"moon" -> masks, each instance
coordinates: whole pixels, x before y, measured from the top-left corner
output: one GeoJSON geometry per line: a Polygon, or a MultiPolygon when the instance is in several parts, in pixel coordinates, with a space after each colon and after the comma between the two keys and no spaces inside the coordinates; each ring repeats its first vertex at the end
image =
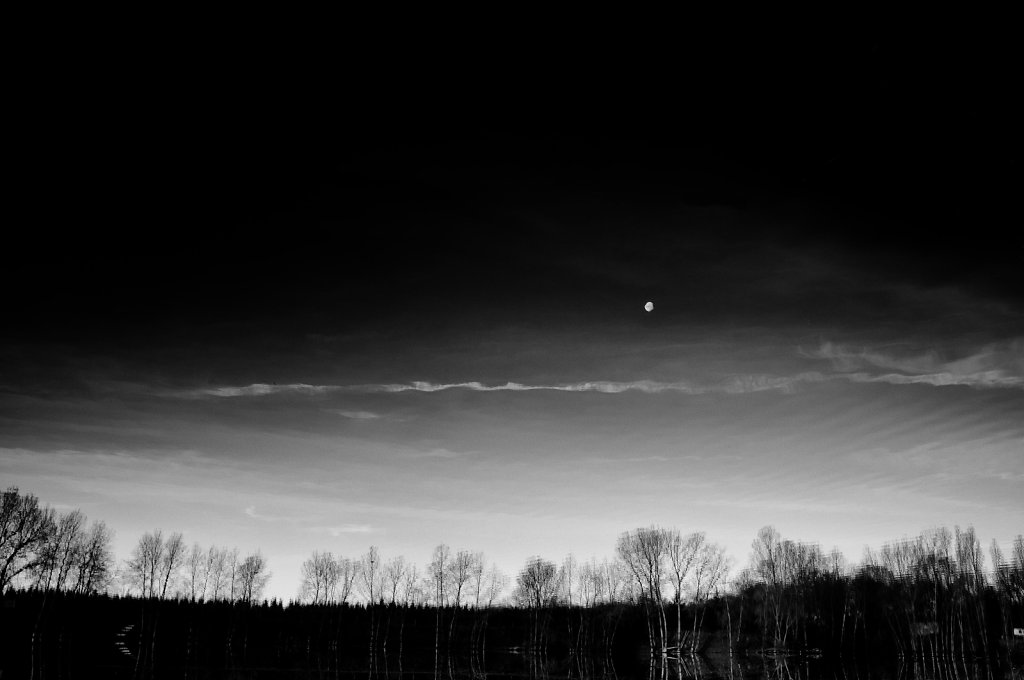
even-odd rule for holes
{"type": "Polygon", "coordinates": [[[644,308],[647,312],[651,312],[653,310],[654,306],[653,302],[649,301],[645,303],[644,308]]]}

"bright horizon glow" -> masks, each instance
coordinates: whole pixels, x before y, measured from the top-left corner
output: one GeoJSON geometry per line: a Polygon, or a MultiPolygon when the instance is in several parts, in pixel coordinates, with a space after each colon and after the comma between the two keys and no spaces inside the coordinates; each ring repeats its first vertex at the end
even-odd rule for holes
{"type": "MultiPolygon", "coordinates": [[[[613,558],[617,535],[640,526],[656,525],[701,532],[727,547],[735,573],[747,565],[750,545],[761,526],[772,524],[787,538],[841,550],[849,563],[860,563],[864,550],[938,526],[974,526],[986,547],[993,538],[1006,550],[1024,523],[1017,490],[1024,474],[1019,452],[1024,436],[1018,343],[977,348],[957,363],[882,355],[881,350],[847,351],[827,342],[812,351],[802,342],[768,352],[735,334],[731,344],[665,344],[646,353],[676,362],[682,347],[699,366],[714,366],[722,358],[761,355],[744,363],[731,359],[728,372],[705,372],[700,379],[560,382],[476,381],[335,385],[251,383],[204,388],[99,382],[81,396],[52,401],[22,400],[21,415],[49,437],[10,436],[24,441],[0,449],[4,484],[18,486],[60,509],[77,508],[115,528],[117,556],[125,560],[141,534],[157,528],[183,532],[186,542],[263,551],[273,575],[265,595],[288,601],[298,595],[300,565],[315,549],[355,558],[376,545],[384,558],[401,555],[424,566],[435,544],[482,552],[511,576],[534,554],[559,563],[570,552],[579,560],[613,558]],[[767,361],[777,372],[759,373],[767,361]]],[[[665,363],[643,372],[673,373],[665,363]]]]}

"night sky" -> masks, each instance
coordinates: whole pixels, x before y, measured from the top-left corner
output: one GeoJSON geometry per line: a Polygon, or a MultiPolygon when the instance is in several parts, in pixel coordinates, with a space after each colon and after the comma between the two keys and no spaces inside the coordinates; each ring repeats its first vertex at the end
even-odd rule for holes
{"type": "Polygon", "coordinates": [[[12,217],[3,248],[4,313],[0,336],[0,481],[112,525],[123,558],[145,530],[183,531],[186,540],[264,551],[274,575],[267,594],[290,599],[297,593],[299,565],[316,548],[355,557],[371,546],[424,564],[436,544],[481,551],[511,574],[530,556],[610,557],[618,533],[650,523],[709,533],[743,566],[758,528],[773,523],[784,536],[839,547],[854,562],[870,547],[939,525],[975,525],[982,540],[1007,544],[1024,529],[1024,244],[1019,227],[1020,109],[1008,84],[1018,51],[996,36],[915,36],[878,31],[701,43],[656,41],[639,51],[596,38],[569,50],[509,42],[345,43],[299,54],[172,44],[141,57],[97,46],[85,60],[56,59],[23,100],[12,217]]]}

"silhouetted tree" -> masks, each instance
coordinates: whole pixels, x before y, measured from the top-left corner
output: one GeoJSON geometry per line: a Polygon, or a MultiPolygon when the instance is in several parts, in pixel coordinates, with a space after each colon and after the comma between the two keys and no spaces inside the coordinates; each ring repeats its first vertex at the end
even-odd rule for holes
{"type": "Polygon", "coordinates": [[[165,541],[162,530],[158,529],[151,533],[148,532],[141,537],[133,550],[132,556],[127,565],[131,582],[138,587],[142,597],[157,597],[162,599],[167,597],[169,587],[186,561],[186,549],[181,533],[174,533],[165,541]]]}
{"type": "Polygon", "coordinates": [[[181,533],[175,532],[170,535],[163,548],[159,563],[160,587],[160,599],[167,598],[169,586],[178,578],[181,568],[185,565],[187,554],[187,549],[181,533]]]}
{"type": "Polygon", "coordinates": [[[435,547],[428,569],[428,577],[433,596],[435,612],[435,673],[439,667],[440,655],[440,632],[442,621],[443,608],[446,604],[446,594],[447,576],[449,568],[450,549],[447,545],[442,543],[435,547]]]}
{"type": "Polygon", "coordinates": [[[449,583],[449,588],[451,604],[457,608],[461,606],[463,594],[472,576],[474,557],[472,552],[461,550],[449,561],[446,576],[449,583]]]}
{"type": "Polygon", "coordinates": [[[204,573],[207,561],[207,552],[198,543],[194,543],[188,553],[187,558],[187,572],[185,582],[185,593],[192,601],[205,598],[205,590],[206,576],[204,573]]]}
{"type": "Polygon", "coordinates": [[[162,530],[158,529],[151,533],[147,532],[141,537],[135,547],[128,563],[129,577],[132,583],[138,587],[141,597],[155,597],[159,581],[159,572],[164,550],[164,542],[162,530]]]}
{"type": "Polygon", "coordinates": [[[691,533],[684,537],[677,531],[673,530],[670,535],[667,547],[667,552],[673,588],[673,600],[676,610],[676,642],[677,650],[681,651],[683,645],[682,628],[682,605],[684,594],[683,586],[696,559],[699,551],[706,541],[706,536],[703,532],[691,533]]]}
{"type": "Polygon", "coordinates": [[[698,647],[700,634],[703,623],[706,606],[711,594],[715,592],[726,576],[729,566],[724,547],[716,543],[702,541],[695,558],[691,577],[691,583],[694,602],[698,611],[694,611],[694,622],[691,640],[691,652],[696,652],[698,647]]]}
{"type": "Polygon", "coordinates": [[[1024,604],[1024,536],[1018,535],[1014,541],[1010,559],[1005,558],[996,540],[992,540],[990,552],[993,565],[994,587],[998,601],[1001,621],[1001,634],[1006,643],[1007,656],[1010,654],[1010,642],[1013,638],[1011,630],[1014,619],[1014,610],[1024,604]]]}
{"type": "Polygon", "coordinates": [[[578,562],[575,556],[570,553],[564,558],[559,568],[558,582],[561,588],[560,600],[570,607],[574,604],[573,596],[578,576],[578,562]]]}
{"type": "Polygon", "coordinates": [[[556,603],[559,590],[558,570],[554,563],[539,557],[533,557],[528,560],[525,566],[518,574],[516,587],[512,598],[521,606],[529,609],[531,613],[531,626],[530,645],[535,652],[542,653],[546,644],[548,615],[546,610],[556,603]]]}
{"type": "Polygon", "coordinates": [[[433,601],[436,607],[440,608],[446,605],[449,565],[451,550],[447,545],[441,544],[435,547],[428,569],[433,595],[433,601]]]}
{"type": "Polygon", "coordinates": [[[641,594],[644,606],[647,613],[648,636],[652,651],[656,650],[662,654],[666,651],[667,626],[662,589],[665,576],[665,563],[672,538],[672,531],[655,527],[649,527],[623,533],[617,542],[617,553],[628,568],[641,594]]]}
{"type": "Polygon", "coordinates": [[[225,548],[220,548],[212,545],[207,552],[204,573],[205,578],[204,585],[204,592],[208,593],[211,600],[221,600],[229,591],[229,578],[228,569],[229,551],[225,548]]]}
{"type": "Polygon", "coordinates": [[[103,521],[94,521],[86,535],[82,539],[77,565],[74,591],[80,593],[91,593],[105,591],[110,583],[113,576],[115,560],[112,547],[113,539],[113,533],[103,521]]]}
{"type": "Polygon", "coordinates": [[[9,487],[3,494],[0,506],[0,593],[6,590],[14,578],[27,570],[33,569],[44,556],[43,552],[49,538],[54,529],[54,514],[52,509],[40,506],[38,498],[31,494],[20,494],[18,487],[9,487]]]}
{"type": "Polygon", "coordinates": [[[321,604],[333,601],[336,595],[340,574],[338,562],[330,551],[323,553],[314,551],[311,558],[304,561],[301,568],[300,599],[315,604],[321,604]]]}
{"type": "Polygon", "coordinates": [[[357,584],[367,601],[372,607],[380,596],[381,584],[381,577],[383,569],[379,552],[377,546],[371,546],[368,551],[360,559],[357,572],[357,584]]]}
{"type": "Polygon", "coordinates": [[[229,601],[235,601],[239,598],[240,588],[239,569],[240,565],[238,548],[234,547],[225,554],[225,578],[228,597],[229,601]]]}
{"type": "Polygon", "coordinates": [[[386,563],[383,570],[383,589],[388,594],[390,603],[394,604],[404,601],[400,594],[403,586],[406,580],[406,576],[411,566],[403,556],[397,556],[386,563]]]}
{"type": "Polygon", "coordinates": [[[774,527],[766,526],[760,530],[752,545],[752,551],[750,572],[763,584],[762,633],[762,645],[766,639],[770,621],[773,626],[775,645],[781,645],[784,638],[782,627],[782,603],[784,579],[783,552],[780,536],[774,527]]]}
{"type": "Polygon", "coordinates": [[[509,577],[498,568],[497,565],[492,565],[488,571],[486,577],[486,584],[484,590],[484,599],[488,608],[493,607],[498,599],[509,586],[509,577]]]}
{"type": "Polygon", "coordinates": [[[339,576],[338,587],[338,594],[337,598],[339,603],[343,604],[347,603],[353,591],[358,574],[358,566],[352,559],[340,557],[337,560],[337,564],[339,576]]]}
{"type": "Polygon", "coordinates": [[[267,562],[258,550],[256,553],[248,555],[241,563],[238,569],[239,591],[239,600],[245,603],[252,603],[258,601],[262,597],[263,591],[271,575],[267,568],[267,562]]]}
{"type": "Polygon", "coordinates": [[[406,605],[424,605],[429,599],[429,594],[427,590],[422,587],[419,569],[415,563],[408,563],[408,564],[403,576],[399,591],[399,601],[406,605]]]}
{"type": "Polygon", "coordinates": [[[112,533],[103,522],[94,522],[91,527],[86,528],[86,518],[78,509],[58,516],[48,536],[38,551],[38,559],[29,571],[33,585],[41,589],[84,593],[105,589],[110,581],[113,564],[113,557],[111,549],[112,533]]]}
{"type": "Polygon", "coordinates": [[[53,528],[39,551],[39,558],[31,571],[35,586],[44,589],[65,590],[73,585],[68,578],[73,577],[75,565],[78,561],[85,530],[85,516],[78,510],[57,515],[53,528]]]}
{"type": "Polygon", "coordinates": [[[554,563],[539,557],[533,557],[528,560],[525,566],[518,574],[514,598],[520,605],[537,609],[551,606],[556,602],[559,589],[558,570],[554,563]]]}

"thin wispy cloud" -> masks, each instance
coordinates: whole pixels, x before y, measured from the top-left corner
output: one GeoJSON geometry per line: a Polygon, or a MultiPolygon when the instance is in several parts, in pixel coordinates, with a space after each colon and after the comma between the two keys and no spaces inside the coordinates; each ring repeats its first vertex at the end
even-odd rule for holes
{"type": "Polygon", "coordinates": [[[325,409],[326,412],[332,413],[347,419],[358,420],[373,420],[381,418],[381,415],[373,412],[365,411],[348,410],[338,409],[325,409]]]}
{"type": "Polygon", "coordinates": [[[481,392],[515,391],[527,391],[594,392],[613,394],[631,391],[654,393],[671,391],[691,393],[700,393],[706,389],[681,382],[670,383],[646,380],[625,382],[609,381],[592,381],[558,384],[526,384],[515,382],[493,385],[488,385],[475,381],[455,383],[433,383],[420,381],[404,384],[367,385],[368,391],[393,392],[434,392],[459,389],[481,392]]]}
{"type": "MultiPolygon", "coordinates": [[[[808,370],[790,375],[747,373],[730,375],[717,382],[706,384],[689,381],[667,381],[645,380],[621,381],[598,380],[557,383],[528,383],[512,381],[490,384],[479,381],[444,382],[414,381],[399,383],[374,383],[350,385],[294,383],[281,384],[259,383],[200,388],[163,394],[180,398],[254,398],[278,395],[320,396],[334,394],[373,394],[434,393],[458,390],[477,392],[525,392],[538,391],[611,394],[634,393],[652,394],[671,393],[695,395],[710,394],[745,394],[769,391],[789,392],[801,384],[840,380],[858,383],[885,383],[897,385],[967,386],[977,388],[1024,388],[1024,343],[1018,339],[1008,343],[983,347],[954,360],[944,360],[936,350],[911,354],[900,354],[884,347],[856,347],[832,342],[822,342],[819,347],[811,349],[798,348],[798,355],[808,359],[829,361],[831,371],[808,370]]],[[[365,420],[377,418],[378,414],[367,411],[338,409],[330,411],[348,419],[365,420]]]]}
{"type": "MultiPolygon", "coordinates": [[[[590,381],[548,384],[529,384],[514,382],[490,385],[476,381],[448,383],[421,382],[349,385],[271,384],[260,383],[243,386],[227,386],[179,392],[176,396],[196,398],[220,398],[259,397],[284,394],[315,395],[334,393],[367,394],[418,392],[431,393],[453,390],[465,390],[477,392],[517,392],[540,391],[617,394],[631,392],[654,394],[670,392],[696,395],[712,393],[746,393],[770,390],[785,390],[800,382],[820,382],[824,377],[818,373],[806,373],[795,376],[746,375],[733,376],[720,384],[710,385],[697,385],[686,382],[664,382],[648,380],[630,381],[590,381]]],[[[335,412],[347,417],[360,417],[361,412],[335,412]]]]}
{"type": "Polygon", "coordinates": [[[948,386],[967,386],[977,388],[1024,388],[1024,377],[1020,376],[1008,375],[1003,371],[995,370],[968,374],[942,373],[915,375],[908,375],[896,373],[880,374],[855,373],[847,374],[842,374],[836,377],[860,383],[887,383],[897,385],[925,384],[939,387],[948,386]]]}
{"type": "Polygon", "coordinates": [[[312,394],[320,394],[345,389],[339,386],[300,384],[279,384],[254,383],[249,385],[241,386],[226,386],[193,390],[183,393],[178,393],[182,396],[202,397],[207,396],[231,398],[232,397],[255,397],[286,393],[312,394]]]}
{"type": "MultiPolygon", "coordinates": [[[[921,374],[852,372],[831,374],[810,371],[791,376],[749,375],[735,376],[720,384],[706,386],[650,381],[623,382],[601,381],[545,385],[511,383],[488,385],[479,382],[445,383],[372,384],[353,386],[327,385],[274,385],[258,384],[236,387],[224,387],[190,392],[186,396],[193,398],[213,397],[218,398],[259,397],[284,394],[319,395],[330,393],[368,394],[377,393],[432,393],[453,390],[466,390],[476,392],[511,392],[552,391],[557,392],[619,394],[633,392],[648,394],[673,393],[692,395],[717,394],[747,394],[770,391],[791,392],[799,385],[839,380],[860,383],[886,383],[896,385],[968,386],[978,388],[1024,388],[1024,376],[1010,374],[998,369],[971,373],[944,372],[921,374]]],[[[349,419],[366,420],[378,418],[379,414],[363,411],[336,411],[332,412],[349,419]]]]}
{"type": "Polygon", "coordinates": [[[315,526],[306,528],[305,531],[312,533],[325,534],[334,537],[339,537],[345,534],[362,534],[373,533],[377,530],[370,525],[362,524],[344,524],[335,526],[315,526]]]}
{"type": "Polygon", "coordinates": [[[979,388],[1024,388],[1024,343],[1017,339],[1012,342],[978,348],[955,360],[943,360],[939,352],[934,350],[912,354],[898,354],[885,347],[875,348],[868,347],[856,348],[847,345],[825,342],[814,350],[801,350],[801,355],[814,359],[828,360],[841,378],[860,383],[886,383],[899,385],[922,384],[937,386],[967,386],[979,388]],[[885,372],[870,372],[874,369],[880,369],[885,372]]]}
{"type": "Polygon", "coordinates": [[[272,522],[287,521],[291,518],[280,516],[268,515],[258,512],[255,505],[249,505],[244,510],[244,514],[251,518],[263,521],[272,522]]]}

